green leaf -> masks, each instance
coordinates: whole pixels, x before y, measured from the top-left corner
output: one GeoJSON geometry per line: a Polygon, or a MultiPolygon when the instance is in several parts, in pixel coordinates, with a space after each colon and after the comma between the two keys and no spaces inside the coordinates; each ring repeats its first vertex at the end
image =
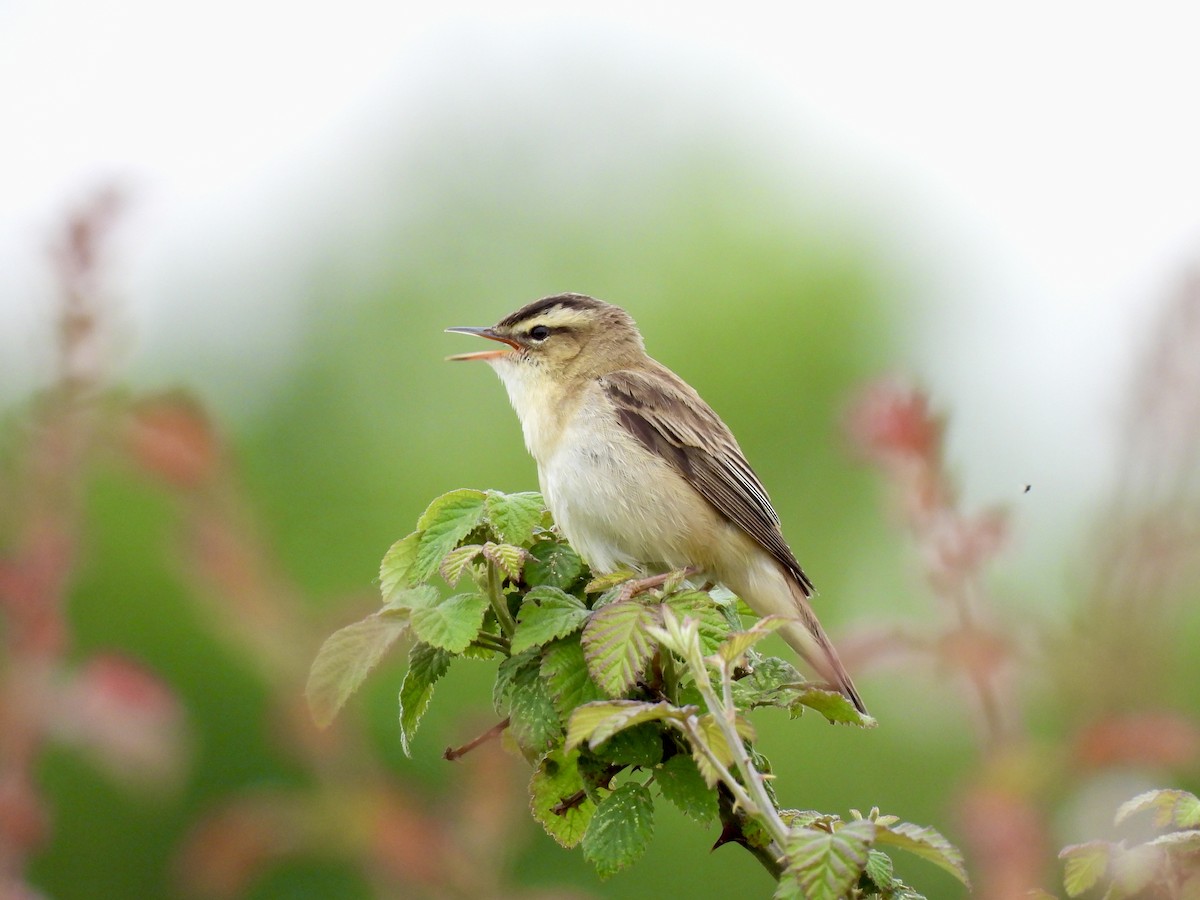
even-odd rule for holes
{"type": "Polygon", "coordinates": [[[784,808],[778,810],[781,820],[790,828],[807,827],[819,822],[824,826],[841,821],[841,817],[836,814],[827,814],[814,810],[803,810],[784,808]]]}
{"type": "Polygon", "coordinates": [[[749,629],[731,634],[720,646],[717,652],[722,659],[731,664],[736,664],[752,646],[783,626],[789,620],[783,617],[771,615],[761,618],[749,629]]]}
{"type": "Polygon", "coordinates": [[[662,761],[664,733],[662,723],[652,721],[642,723],[622,730],[592,748],[591,753],[598,759],[621,767],[632,766],[646,768],[656,766],[662,761]]]}
{"type": "Polygon", "coordinates": [[[567,720],[575,709],[583,704],[602,699],[604,695],[589,673],[578,633],[553,642],[545,647],[542,656],[540,673],[562,719],[567,720]]]}
{"type": "Polygon", "coordinates": [[[430,503],[418,520],[417,529],[422,532],[438,525],[459,518],[464,510],[479,509],[482,516],[485,492],[473,489],[456,489],[440,496],[430,503]]]}
{"type": "Polygon", "coordinates": [[[460,579],[462,574],[470,564],[484,549],[482,545],[476,544],[471,544],[454,549],[444,556],[438,569],[439,573],[449,586],[454,587],[460,579]]]}
{"type": "Polygon", "coordinates": [[[930,827],[922,827],[907,822],[893,825],[879,825],[876,836],[876,843],[896,846],[933,863],[953,875],[969,888],[970,883],[961,852],[936,830],[930,827]]]}
{"type": "MultiPolygon", "coordinates": [[[[720,764],[728,769],[734,759],[733,751],[728,742],[723,731],[711,712],[707,713],[695,720],[695,725],[699,733],[699,738],[709,749],[720,764]]],[[[720,775],[718,770],[700,748],[693,746],[693,757],[700,772],[710,787],[715,787],[720,780],[720,775]]],[[[755,736],[753,727],[745,718],[738,717],[735,725],[740,736],[752,741],[755,736]]]]}
{"type": "Polygon", "coordinates": [[[616,789],[599,804],[582,840],[584,856],[594,865],[600,877],[605,879],[634,862],[644,853],[653,834],[653,801],[649,790],[643,785],[633,782],[627,782],[616,789]]]}
{"type": "MultiPolygon", "coordinates": [[[[721,585],[716,585],[706,592],[713,603],[723,610],[732,610],[736,613],[739,602],[739,598],[731,591],[727,588],[721,585]]],[[[741,630],[740,619],[739,624],[734,630],[741,630]]]]}
{"type": "MultiPolygon", "coordinates": [[[[501,654],[496,650],[473,643],[472,643],[459,655],[463,658],[478,660],[490,660],[501,654]]],[[[485,630],[492,634],[486,627],[488,621],[485,616],[485,630]]]]}
{"type": "Polygon", "coordinates": [[[530,586],[547,585],[567,590],[578,580],[584,569],[583,563],[576,552],[567,544],[551,540],[536,542],[529,550],[530,557],[526,561],[524,571],[524,579],[530,586]]]}
{"type": "Polygon", "coordinates": [[[865,868],[865,872],[875,886],[882,891],[891,891],[897,884],[892,860],[887,854],[879,850],[871,849],[868,853],[868,858],[865,868]]]}
{"type": "Polygon", "coordinates": [[[657,624],[655,611],[634,599],[608,605],[593,613],[583,631],[582,644],[590,673],[597,684],[611,696],[619,697],[638,679],[653,653],[654,645],[648,630],[657,624]]]}
{"type": "Polygon", "coordinates": [[[798,705],[797,695],[805,686],[804,679],[792,664],[778,657],[764,657],[751,650],[745,655],[750,674],[731,683],[733,695],[737,707],[746,710],[764,707],[773,707],[792,709],[798,705]]]}
{"type": "Polygon", "coordinates": [[[412,609],[411,614],[413,628],[421,641],[455,654],[461,654],[479,633],[489,601],[480,594],[471,593],[452,596],[435,605],[412,609]]]}
{"type": "Polygon", "coordinates": [[[748,848],[763,850],[771,849],[774,853],[776,849],[772,847],[773,838],[770,832],[760,820],[752,816],[743,816],[739,813],[735,813],[739,819],[739,823],[742,833],[741,837],[745,841],[748,848]]]}
{"type": "Polygon", "coordinates": [[[632,579],[637,577],[637,573],[630,569],[622,567],[612,572],[593,577],[585,587],[584,591],[588,594],[601,593],[632,579]]]}
{"type": "Polygon", "coordinates": [[[518,624],[512,640],[511,652],[518,653],[534,646],[541,646],[555,639],[564,637],[581,628],[590,613],[581,601],[557,588],[546,586],[532,588],[528,593],[518,613],[518,624]]]}
{"type": "MultiPolygon", "coordinates": [[[[604,591],[592,599],[590,605],[593,611],[598,610],[621,599],[624,589],[621,585],[604,591]]],[[[585,593],[592,593],[587,591],[585,587],[585,593]]]]}
{"type": "Polygon", "coordinates": [[[581,748],[579,752],[578,769],[584,785],[584,789],[597,805],[612,791],[612,782],[617,774],[613,765],[608,761],[597,757],[592,751],[581,748]]]}
{"type": "Polygon", "coordinates": [[[716,653],[720,645],[730,636],[730,629],[721,608],[713,602],[708,593],[701,591],[685,591],[669,596],[664,602],[681,619],[690,618],[696,622],[703,653],[709,655],[716,653]]]}
{"type": "Polygon", "coordinates": [[[562,737],[562,726],[560,718],[545,683],[540,676],[540,668],[536,655],[528,663],[518,669],[513,678],[509,698],[510,732],[527,756],[534,758],[539,757],[562,737]]]}
{"type": "Polygon", "coordinates": [[[785,848],[786,868],[784,878],[794,880],[800,890],[799,896],[812,900],[841,900],[858,881],[868,862],[868,849],[875,836],[876,826],[869,819],[846,823],[833,832],[807,828],[796,829],[789,834],[785,848]]]}
{"type": "MultiPolygon", "coordinates": [[[[658,604],[651,608],[655,622],[646,629],[647,636],[663,650],[670,652],[685,660],[692,658],[694,652],[703,655],[697,624],[693,619],[681,620],[669,606],[658,604]]],[[[593,606],[594,612],[608,608],[599,601],[593,606]]],[[[601,597],[600,601],[604,601],[606,597],[601,597]]],[[[613,602],[613,606],[621,605],[613,602]]]]}
{"type": "Polygon", "coordinates": [[[498,713],[506,707],[519,673],[532,666],[536,672],[539,665],[539,656],[536,649],[531,649],[520,654],[516,654],[502,660],[498,667],[493,690],[493,701],[494,707],[498,713]]]}
{"type": "Polygon", "coordinates": [[[533,816],[553,839],[565,848],[573,848],[582,840],[595,811],[595,804],[583,791],[583,782],[577,766],[578,751],[565,752],[559,747],[543,756],[530,782],[530,805],[533,816]]]}
{"type": "Polygon", "coordinates": [[[1065,889],[1069,897],[1077,897],[1096,885],[1107,872],[1113,846],[1105,841],[1092,841],[1087,843],[1065,847],[1059,854],[1059,858],[1065,861],[1063,881],[1065,889]]]}
{"type": "MultiPolygon", "coordinates": [[[[701,733],[714,749],[722,762],[726,764],[733,761],[733,754],[724,738],[724,734],[717,722],[713,713],[706,713],[697,719],[697,724],[701,733]]],[[[735,721],[735,729],[738,735],[745,740],[753,742],[756,738],[756,734],[753,724],[739,715],[735,721]]]]}
{"type": "Polygon", "coordinates": [[[811,683],[804,683],[795,694],[795,702],[811,708],[822,714],[830,722],[836,724],[851,724],[866,728],[876,727],[877,721],[872,717],[859,712],[850,700],[838,691],[825,689],[811,683]]]}
{"type": "Polygon", "coordinates": [[[450,492],[433,501],[423,514],[418,523],[420,534],[416,555],[414,572],[417,580],[424,581],[437,569],[446,555],[483,520],[485,493],[475,490],[463,489],[450,492]]]}
{"type": "Polygon", "coordinates": [[[415,576],[417,550],[420,538],[420,532],[414,532],[394,543],[385,554],[380,567],[380,586],[382,599],[387,602],[395,589],[413,586],[424,579],[415,576]]]}
{"type": "Polygon", "coordinates": [[[495,532],[505,542],[513,545],[526,546],[532,542],[534,530],[541,525],[545,511],[545,505],[541,494],[534,492],[506,494],[495,491],[487,491],[485,503],[486,515],[495,532]]]}
{"type": "Polygon", "coordinates": [[[702,825],[706,825],[718,816],[718,802],[716,792],[709,788],[692,757],[682,754],[677,754],[669,759],[657,769],[655,781],[664,797],[687,816],[702,825]]]}
{"type": "MultiPolygon", "coordinates": [[[[718,768],[709,757],[699,746],[692,745],[692,758],[707,785],[714,790],[722,780],[722,776],[718,768]]],[[[729,756],[727,744],[722,734],[717,733],[716,737],[724,753],[713,747],[705,738],[705,746],[709,748],[720,763],[728,769],[730,759],[722,759],[721,756],[729,756]]]]}
{"type": "Polygon", "coordinates": [[[1118,810],[1115,819],[1115,824],[1119,826],[1131,816],[1148,810],[1153,812],[1154,827],[1194,828],[1200,826],[1200,799],[1187,791],[1170,789],[1158,789],[1142,793],[1121,805],[1118,810]]]}
{"type": "MultiPolygon", "coordinates": [[[[763,785],[765,791],[774,805],[778,808],[779,804],[774,789],[773,767],[768,758],[751,745],[746,748],[752,764],[755,769],[764,776],[763,785]]],[[[750,723],[746,720],[745,724],[749,727],[750,723]]]]}
{"type": "Polygon", "coordinates": [[[571,715],[568,726],[565,747],[569,750],[586,741],[593,748],[623,729],[645,722],[669,718],[682,721],[690,712],[673,706],[665,701],[651,703],[628,700],[612,700],[603,702],[590,703],[577,708],[571,715]]]}
{"type": "Polygon", "coordinates": [[[434,606],[440,601],[440,595],[434,587],[424,584],[411,587],[397,587],[392,591],[389,599],[385,604],[384,611],[407,611],[434,606]]]}
{"type": "Polygon", "coordinates": [[[337,631],[325,640],[318,652],[310,671],[306,689],[306,695],[312,716],[320,727],[328,726],[349,697],[359,686],[389,648],[409,627],[408,615],[382,610],[337,631]]]}
{"type": "Polygon", "coordinates": [[[430,702],[435,684],[448,670],[452,656],[444,650],[419,642],[410,649],[408,669],[401,686],[399,697],[401,738],[402,749],[405,755],[411,756],[411,743],[420,721],[430,702]]]}
{"type": "Polygon", "coordinates": [[[519,547],[511,544],[503,543],[498,544],[488,541],[483,547],[483,554],[489,561],[496,565],[500,572],[512,582],[519,581],[526,557],[526,551],[519,547]]]}

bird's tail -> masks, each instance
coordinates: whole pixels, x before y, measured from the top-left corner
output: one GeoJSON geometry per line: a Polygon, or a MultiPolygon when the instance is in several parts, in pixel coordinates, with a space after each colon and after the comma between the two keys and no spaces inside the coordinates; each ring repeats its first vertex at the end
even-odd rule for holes
{"type": "Polygon", "coordinates": [[[848,698],[862,715],[868,715],[866,708],[849,675],[842,663],[835,648],[825,633],[808,600],[808,593],[803,585],[793,578],[787,578],[797,615],[797,620],[789,621],[780,629],[780,633],[792,648],[796,650],[815,671],[848,698]]]}

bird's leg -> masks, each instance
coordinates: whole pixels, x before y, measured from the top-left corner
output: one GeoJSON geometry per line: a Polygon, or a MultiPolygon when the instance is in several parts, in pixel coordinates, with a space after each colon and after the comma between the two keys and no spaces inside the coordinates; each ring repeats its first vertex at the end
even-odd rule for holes
{"type": "Polygon", "coordinates": [[[644,591],[659,587],[672,580],[682,580],[698,573],[700,569],[694,565],[682,569],[639,579],[633,579],[624,583],[619,594],[614,602],[623,602],[644,591]]]}

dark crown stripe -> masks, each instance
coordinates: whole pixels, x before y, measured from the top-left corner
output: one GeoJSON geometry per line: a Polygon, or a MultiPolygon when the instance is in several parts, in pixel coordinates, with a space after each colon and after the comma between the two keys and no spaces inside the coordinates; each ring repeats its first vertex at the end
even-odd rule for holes
{"type": "Polygon", "coordinates": [[[584,309],[597,309],[607,305],[589,296],[580,294],[567,293],[543,298],[532,302],[506,317],[499,322],[497,326],[510,328],[555,308],[583,310],[584,309]]]}

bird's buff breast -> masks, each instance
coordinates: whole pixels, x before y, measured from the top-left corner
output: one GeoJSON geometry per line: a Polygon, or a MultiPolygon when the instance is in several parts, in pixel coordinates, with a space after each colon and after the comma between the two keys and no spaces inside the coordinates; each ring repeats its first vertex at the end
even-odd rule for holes
{"type": "Polygon", "coordinates": [[[491,363],[504,384],[521,424],[527,448],[537,463],[542,493],[560,531],[595,572],[606,573],[625,566],[640,571],[658,571],[696,566],[707,570],[728,526],[667,462],[647,451],[616,419],[615,411],[596,383],[569,402],[560,390],[534,369],[501,358],[491,363]]]}
{"type": "Polygon", "coordinates": [[[607,404],[583,404],[563,429],[562,437],[550,452],[538,460],[540,482],[545,499],[561,531],[595,572],[608,572],[624,566],[643,572],[707,564],[705,549],[713,545],[704,535],[721,525],[712,510],[668,463],[651,454],[617,422],[607,404]]]}

